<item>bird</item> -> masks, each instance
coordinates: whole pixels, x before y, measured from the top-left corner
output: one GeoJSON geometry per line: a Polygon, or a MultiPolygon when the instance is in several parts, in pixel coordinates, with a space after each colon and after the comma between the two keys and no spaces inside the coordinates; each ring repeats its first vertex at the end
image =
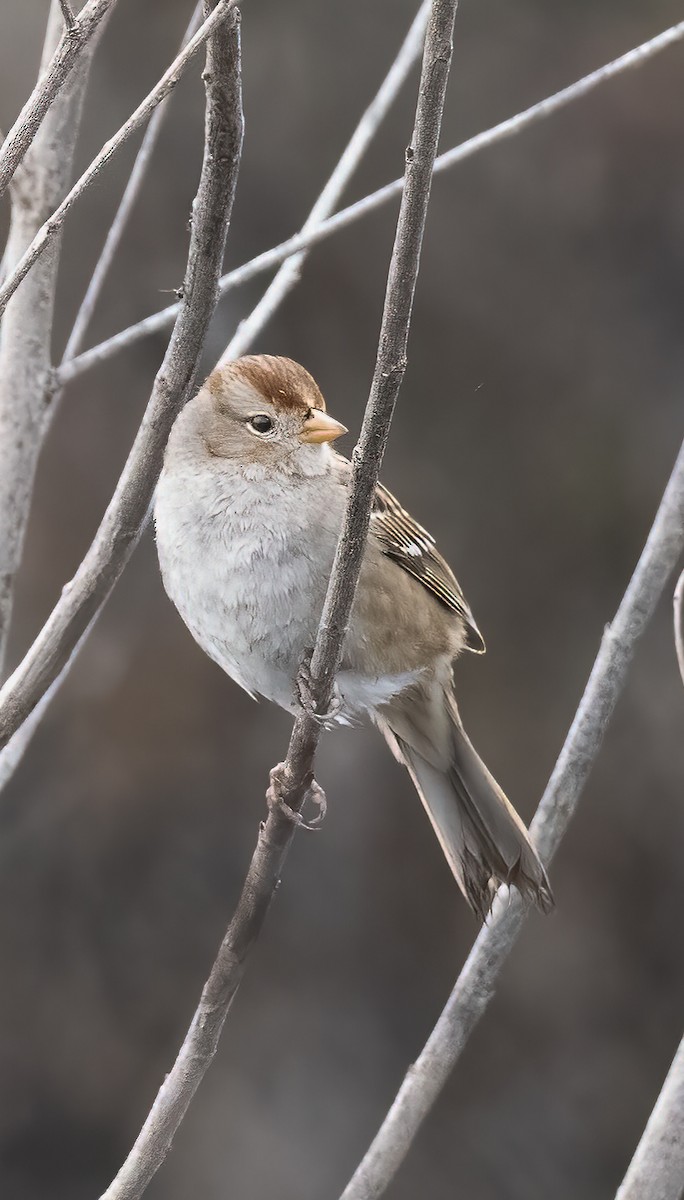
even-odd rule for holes
{"type": "MultiPolygon", "coordinates": [[[[351,480],[351,464],[331,446],[348,429],[328,413],[323,395],[309,371],[290,358],[258,354],[220,363],[176,418],[169,437],[155,499],[156,543],[164,588],[195,640],[211,659],[254,698],[266,698],[294,715],[301,710],[300,668],[314,645],[351,480]]],[[[554,905],[547,875],[520,817],[480,758],[464,730],[455,695],[453,666],[461,651],[484,653],[485,643],[462,590],[431,535],[417,523],[381,483],[376,484],[367,541],[336,682],[331,722],[350,725],[369,718],[384,736],[395,757],[407,768],[452,872],[471,909],[484,921],[500,884],[510,885],[545,912],[554,905]]]]}

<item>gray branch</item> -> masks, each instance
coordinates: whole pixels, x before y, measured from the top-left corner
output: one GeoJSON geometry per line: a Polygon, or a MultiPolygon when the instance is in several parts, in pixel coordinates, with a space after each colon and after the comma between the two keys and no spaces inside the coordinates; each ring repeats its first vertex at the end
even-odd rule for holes
{"type": "MultiPolygon", "coordinates": [[[[544,119],[625,71],[641,66],[655,56],[684,38],[683,21],[540,102],[471,138],[439,156],[435,162],[434,173],[439,174],[498,142],[517,135],[540,120],[544,119]]],[[[220,283],[221,296],[259,275],[278,266],[291,256],[316,245],[353,223],[398,198],[403,188],[403,178],[388,184],[337,213],[294,235],[290,238],[224,275],[220,283]]],[[[61,383],[67,382],[145,337],[170,327],[177,312],[177,304],[172,304],[112,336],[61,367],[59,373],[61,383]]]]}
{"type": "MultiPolygon", "coordinates": [[[[564,835],[599,750],[616,703],[623,690],[636,645],[644,631],[684,549],[684,448],[683,444],[642,553],[612,624],[607,627],[582,699],[532,825],[532,835],[544,861],[548,864],[564,835]]],[[[405,1157],[419,1129],[446,1082],[469,1037],[495,991],[498,975],[522,928],[526,913],[516,893],[507,898],[503,888],[489,923],[481,930],[443,1011],[418,1059],[410,1068],[375,1139],[342,1196],[342,1200],[370,1200],[382,1194],[405,1157]]]]}
{"type": "Polygon", "coordinates": [[[70,5],[69,0],[59,0],[61,10],[65,26],[69,30],[73,30],[76,23],[76,19],[70,5]]]}
{"type": "Polygon", "coordinates": [[[680,1200],[684,1192],[684,1038],[679,1047],[626,1175],[616,1195],[616,1200],[680,1200]]]}
{"type": "MultiPolygon", "coordinates": [[[[162,461],[164,447],[174,418],[190,395],[209,322],[215,306],[221,265],[236,183],[242,140],[243,121],[238,82],[237,18],[231,24],[230,52],[231,74],[210,70],[208,83],[209,111],[202,179],[195,203],[188,263],[179,315],[146,411],[123,472],[92,545],[22,664],[0,691],[0,748],[5,745],[69,661],[82,637],[123,571],[144,527],[162,461]]],[[[219,3],[213,14],[220,13],[221,21],[215,19],[210,27],[216,31],[227,14],[226,3],[219,3]]],[[[227,51],[221,50],[220,62],[224,64],[227,51]]]]}
{"type": "MultiPolygon", "coordinates": [[[[88,0],[77,18],[66,19],[69,6],[60,1],[60,8],[66,28],[56,48],[54,41],[50,57],[43,60],[42,68],[37,84],[7,136],[0,150],[0,196],[4,193],[17,168],[26,154],[48,110],[78,63],[92,57],[92,50],[88,51],[88,44],[105,17],[111,12],[117,0],[88,0]]],[[[61,18],[57,37],[63,32],[61,18]]]]}
{"type": "Polygon", "coordinates": [[[679,577],[675,588],[673,600],[673,618],[675,649],[682,682],[684,683],[684,570],[679,577]]]}
{"type": "Polygon", "coordinates": [[[4,311],[7,303],[34,264],[46,250],[63,224],[69,210],[73,204],[93,182],[109,160],[141,125],[147,121],[157,106],[174,88],[193,56],[217,26],[225,19],[238,0],[220,0],[215,8],[151,91],[112,138],[107,141],[99,153],[60,204],[39,229],[28,248],[0,288],[0,316],[4,311]]]}
{"type": "MultiPolygon", "coordinates": [[[[136,157],[126,186],[75,320],[63,354],[62,363],[66,362],[78,353],[91,320],[105,280],[116,255],[121,239],[142,185],[164,121],[169,109],[170,98],[166,97],[158,106],[153,114],[136,157]]],[[[195,9],[182,40],[180,50],[184,48],[201,23],[202,5],[200,0],[195,9]]]]}
{"type": "MultiPolygon", "coordinates": [[[[53,413],[51,367],[51,340],[60,248],[59,236],[22,290],[7,306],[0,332],[0,677],[7,645],[15,577],[20,564],[38,457],[53,413]]],[[[68,188],[91,59],[105,23],[106,10],[100,16],[95,35],[83,43],[78,69],[68,76],[34,138],[12,182],[10,231],[4,261],[11,270],[50,211],[59,203],[68,188]]],[[[53,2],[48,20],[41,69],[50,61],[64,25],[59,5],[53,2]]]]}
{"type": "MultiPolygon", "coordinates": [[[[389,273],[376,367],[359,446],[355,452],[354,477],[346,516],[311,665],[312,692],[321,708],[327,707],[339,661],[344,633],[355,591],[369,519],[371,495],[377,479],[394,406],[405,367],[407,340],[432,175],[451,57],[451,41],[457,0],[433,0],[425,47],[412,147],[407,153],[406,182],[389,273]]],[[[168,1151],[174,1135],[214,1055],[225,1019],[242,977],[247,957],[260,931],[277,886],[299,817],[299,811],[313,779],[313,760],[321,730],[319,722],[304,713],[296,719],[284,768],[272,780],[268,818],[262,826],[236,912],[218,953],[182,1047],[157,1096],[145,1124],[124,1166],[101,1200],[138,1200],[168,1151]]]]}

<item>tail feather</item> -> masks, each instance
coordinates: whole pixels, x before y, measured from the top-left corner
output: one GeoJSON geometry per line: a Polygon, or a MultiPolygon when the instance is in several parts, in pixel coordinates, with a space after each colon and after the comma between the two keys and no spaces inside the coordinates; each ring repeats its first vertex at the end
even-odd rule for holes
{"type": "Polygon", "coordinates": [[[397,756],[408,769],[454,875],[470,906],[482,920],[489,912],[498,886],[503,883],[515,886],[525,899],[531,900],[546,913],[553,907],[553,899],[545,870],[531,843],[524,824],[478,755],[463,729],[455,702],[449,693],[443,693],[447,722],[448,752],[444,755],[432,753],[422,733],[412,739],[405,709],[399,720],[393,720],[393,712],[385,710],[383,730],[397,756]]]}

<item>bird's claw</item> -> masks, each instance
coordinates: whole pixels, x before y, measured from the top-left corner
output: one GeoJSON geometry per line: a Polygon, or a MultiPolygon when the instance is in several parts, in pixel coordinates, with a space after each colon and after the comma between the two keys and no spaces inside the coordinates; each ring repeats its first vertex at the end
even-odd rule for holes
{"type": "Polygon", "coordinates": [[[305,826],[310,830],[314,830],[320,827],[326,817],[327,811],[327,799],[324,791],[315,779],[312,779],[305,799],[311,801],[318,809],[317,815],[305,826]]]}
{"type": "Polygon", "coordinates": [[[331,730],[339,719],[342,708],[342,702],[337,683],[334,684],[328,710],[324,713],[318,712],[311,684],[311,654],[309,653],[303,658],[295,679],[295,696],[302,710],[325,730],[331,730]]]}
{"type": "Polygon", "coordinates": [[[283,798],[283,790],[285,785],[286,763],[278,763],[269,773],[269,786],[266,793],[266,798],[269,810],[278,810],[289,820],[298,827],[310,831],[317,831],[325,818],[327,810],[327,801],[324,791],[315,779],[311,780],[304,797],[303,804],[310,800],[318,809],[317,815],[309,822],[305,821],[300,811],[291,808],[283,798]]]}

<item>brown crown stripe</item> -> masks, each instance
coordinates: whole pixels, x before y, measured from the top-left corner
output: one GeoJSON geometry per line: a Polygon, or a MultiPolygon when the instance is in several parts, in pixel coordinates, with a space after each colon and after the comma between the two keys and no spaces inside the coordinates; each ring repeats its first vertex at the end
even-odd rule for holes
{"type": "Polygon", "coordinates": [[[206,384],[213,394],[217,394],[223,379],[227,376],[244,380],[274,405],[290,411],[307,411],[311,408],[326,411],[325,401],[315,381],[306,369],[289,358],[265,355],[246,356],[228,363],[210,376],[206,384]]]}

